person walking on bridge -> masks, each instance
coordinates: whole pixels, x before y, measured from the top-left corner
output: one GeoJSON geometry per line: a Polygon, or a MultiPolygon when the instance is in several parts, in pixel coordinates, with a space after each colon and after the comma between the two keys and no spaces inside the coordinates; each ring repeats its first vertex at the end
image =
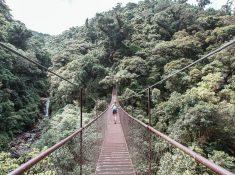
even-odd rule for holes
{"type": "Polygon", "coordinates": [[[113,113],[114,119],[114,124],[118,123],[117,122],[117,112],[118,108],[117,103],[115,100],[111,108],[113,113]]]}

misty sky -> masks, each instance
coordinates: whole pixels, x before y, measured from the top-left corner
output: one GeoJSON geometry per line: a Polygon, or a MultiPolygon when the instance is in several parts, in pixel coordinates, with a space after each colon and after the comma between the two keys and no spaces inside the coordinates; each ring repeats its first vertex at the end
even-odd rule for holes
{"type": "MultiPolygon", "coordinates": [[[[86,18],[94,17],[97,12],[107,11],[113,8],[117,3],[121,3],[124,5],[129,2],[134,2],[136,3],[140,0],[5,0],[8,5],[12,11],[11,12],[15,20],[19,20],[26,24],[28,28],[39,32],[51,34],[58,34],[68,29],[73,26],[80,26],[84,24],[86,18]]],[[[211,0],[212,2],[211,6],[218,9],[224,4],[225,4],[227,0],[211,0]]],[[[196,4],[196,0],[188,0],[189,4],[190,3],[196,4]]]]}

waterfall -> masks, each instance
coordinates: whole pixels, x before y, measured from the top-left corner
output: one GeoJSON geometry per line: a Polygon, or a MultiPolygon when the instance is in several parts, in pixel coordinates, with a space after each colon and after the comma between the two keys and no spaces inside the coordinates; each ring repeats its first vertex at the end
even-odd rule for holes
{"type": "Polygon", "coordinates": [[[48,117],[49,115],[50,99],[51,98],[47,98],[45,103],[44,112],[45,117],[48,117]]]}

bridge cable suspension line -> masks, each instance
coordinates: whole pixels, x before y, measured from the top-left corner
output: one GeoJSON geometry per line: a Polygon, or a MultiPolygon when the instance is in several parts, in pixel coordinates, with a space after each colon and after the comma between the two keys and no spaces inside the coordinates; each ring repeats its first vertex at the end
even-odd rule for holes
{"type": "Polygon", "coordinates": [[[45,66],[44,66],[38,62],[31,59],[12,48],[1,42],[0,43],[0,47],[1,47],[17,55],[18,56],[19,56],[28,61],[38,66],[42,69],[43,69],[52,74],[69,83],[75,86],[80,86],[76,83],[74,83],[62,76],[50,70],[45,66]]]}
{"type": "Polygon", "coordinates": [[[171,77],[177,74],[190,67],[203,60],[209,57],[222,50],[230,46],[235,43],[235,37],[234,39],[225,44],[213,51],[205,55],[199,59],[195,61],[181,69],[180,69],[177,71],[171,74],[158,82],[152,85],[145,89],[143,90],[148,90],[146,89],[151,88],[159,84],[160,84],[171,77]]]}
{"type": "Polygon", "coordinates": [[[223,45],[215,50],[205,55],[197,60],[186,66],[181,69],[180,69],[164,78],[161,80],[151,85],[144,89],[139,92],[136,93],[136,95],[131,96],[127,98],[123,99],[124,100],[122,101],[127,100],[134,97],[140,97],[144,94],[141,93],[143,93],[150,88],[150,89],[156,86],[157,85],[162,83],[173,76],[183,71],[199,62],[211,56],[228,47],[234,44],[235,44],[235,38],[233,38],[233,39],[223,45]]]}

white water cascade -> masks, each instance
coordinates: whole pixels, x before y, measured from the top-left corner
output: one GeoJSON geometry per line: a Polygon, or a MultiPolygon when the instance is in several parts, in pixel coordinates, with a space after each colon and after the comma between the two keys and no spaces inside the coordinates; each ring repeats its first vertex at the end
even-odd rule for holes
{"type": "Polygon", "coordinates": [[[51,98],[47,98],[45,103],[44,112],[45,117],[48,117],[49,115],[50,99],[51,98]]]}

